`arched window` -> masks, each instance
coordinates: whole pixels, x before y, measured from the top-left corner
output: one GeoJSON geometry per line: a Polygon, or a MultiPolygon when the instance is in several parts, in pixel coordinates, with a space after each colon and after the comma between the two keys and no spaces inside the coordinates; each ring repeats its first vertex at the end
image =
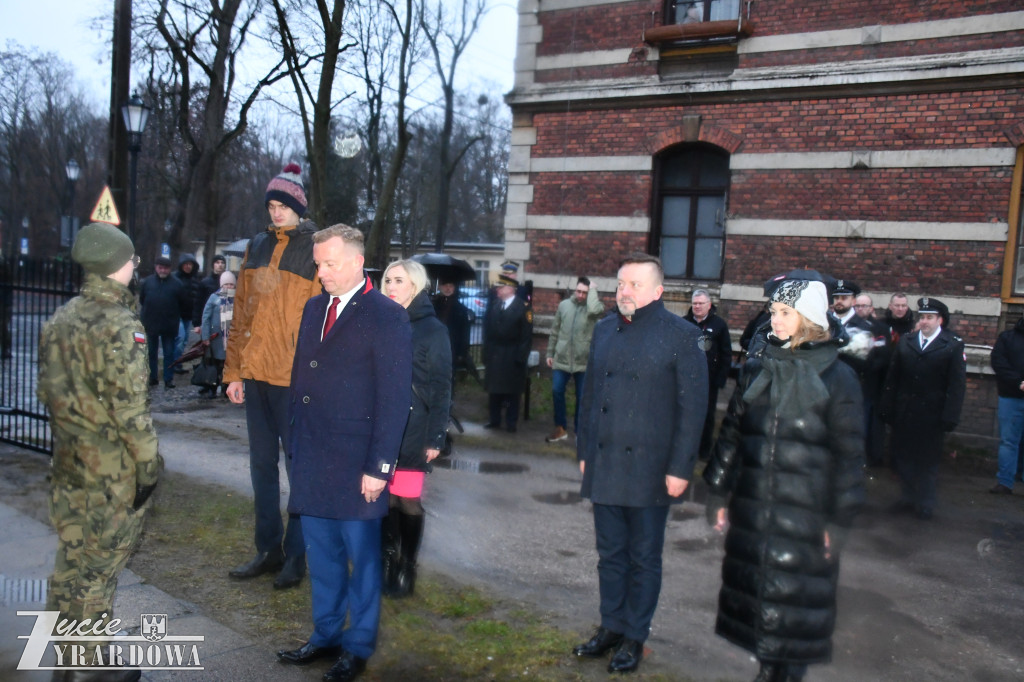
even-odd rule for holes
{"type": "Polygon", "coordinates": [[[707,145],[696,144],[675,147],[655,159],[655,195],[650,248],[661,258],[666,277],[708,280],[721,280],[724,255],[726,201],[729,182],[729,157],[727,153],[707,145]]]}

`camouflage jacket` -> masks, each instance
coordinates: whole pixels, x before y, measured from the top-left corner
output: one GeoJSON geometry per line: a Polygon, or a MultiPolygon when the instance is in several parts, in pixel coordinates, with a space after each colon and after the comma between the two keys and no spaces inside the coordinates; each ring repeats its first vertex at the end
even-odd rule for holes
{"type": "Polygon", "coordinates": [[[40,336],[38,398],[48,408],[55,444],[52,466],[54,480],[76,486],[123,484],[127,495],[134,495],[135,486],[156,483],[159,466],[157,439],[149,411],[147,348],[143,327],[135,311],[135,300],[130,290],[112,279],[87,274],[81,294],[59,308],[44,326],[40,336]]]}

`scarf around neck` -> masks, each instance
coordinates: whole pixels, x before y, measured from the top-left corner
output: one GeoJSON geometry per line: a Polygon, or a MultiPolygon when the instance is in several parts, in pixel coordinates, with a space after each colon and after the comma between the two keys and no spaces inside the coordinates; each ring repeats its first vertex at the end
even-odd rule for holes
{"type": "Polygon", "coordinates": [[[827,400],[829,392],[819,375],[836,360],[838,351],[832,343],[794,350],[769,343],[761,357],[761,370],[743,394],[743,400],[749,404],[770,387],[769,399],[771,407],[781,417],[790,418],[805,414],[815,405],[827,400]]]}

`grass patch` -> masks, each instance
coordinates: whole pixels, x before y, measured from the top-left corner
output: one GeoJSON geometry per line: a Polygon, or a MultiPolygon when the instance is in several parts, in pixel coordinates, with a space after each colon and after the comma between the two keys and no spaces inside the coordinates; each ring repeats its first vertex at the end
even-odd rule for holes
{"type": "MultiPolygon", "coordinates": [[[[528,605],[498,599],[439,575],[423,573],[417,583],[417,593],[409,599],[383,601],[379,646],[365,678],[369,680],[410,679],[418,682],[521,679],[534,680],[576,680],[607,679],[603,664],[574,661],[568,651],[579,641],[580,633],[560,631],[528,605]]],[[[271,575],[244,582],[228,579],[229,569],[251,557],[252,550],[252,503],[246,496],[175,473],[165,473],[147,519],[144,537],[129,567],[165,592],[195,604],[200,611],[273,650],[301,645],[312,629],[308,580],[295,590],[273,591],[271,575]]],[[[655,681],[670,678],[642,673],[633,679],[655,681]]]]}

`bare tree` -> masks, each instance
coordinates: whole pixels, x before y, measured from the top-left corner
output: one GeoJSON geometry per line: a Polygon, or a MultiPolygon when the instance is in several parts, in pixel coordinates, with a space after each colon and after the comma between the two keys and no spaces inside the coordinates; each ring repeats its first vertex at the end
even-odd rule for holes
{"type": "Polygon", "coordinates": [[[402,8],[388,0],[381,0],[380,4],[384,6],[398,30],[400,41],[398,65],[398,81],[395,122],[395,145],[377,204],[367,242],[366,259],[369,267],[382,267],[387,263],[393,226],[389,221],[395,199],[399,179],[412,138],[406,112],[407,100],[412,63],[410,56],[413,46],[413,26],[415,21],[413,0],[405,0],[402,8]]]}
{"type": "Polygon", "coordinates": [[[486,9],[485,0],[460,0],[454,13],[446,9],[446,3],[441,0],[437,0],[434,12],[428,15],[425,11],[420,16],[420,24],[433,55],[437,74],[441,82],[444,101],[444,118],[440,141],[440,169],[435,247],[439,253],[443,250],[447,225],[451,178],[458,164],[470,146],[483,138],[476,136],[471,138],[453,154],[451,148],[454,120],[455,98],[454,81],[458,63],[475,32],[486,9]]]}
{"type": "Polygon", "coordinates": [[[260,0],[149,0],[136,15],[138,31],[150,56],[151,74],[175,95],[177,129],[187,149],[187,196],[184,207],[174,214],[168,239],[172,247],[181,247],[184,241],[183,228],[204,236],[209,253],[216,245],[216,226],[211,209],[211,191],[217,171],[217,162],[229,144],[246,130],[249,111],[263,89],[288,74],[283,58],[238,99],[234,95],[243,48],[260,11],[260,0]],[[237,111],[233,125],[227,124],[228,110],[237,111]]]}
{"type": "Polygon", "coordinates": [[[310,189],[313,220],[321,225],[325,220],[328,156],[332,110],[339,102],[332,99],[339,55],[352,45],[342,45],[342,26],[346,5],[345,0],[315,0],[316,17],[311,18],[302,14],[309,5],[308,0],[273,0],[279,42],[289,68],[289,73],[295,92],[306,145],[306,152],[310,175],[310,189]],[[319,64],[319,80],[314,94],[307,71],[311,64],[319,64]],[[317,37],[307,44],[296,35],[317,37]],[[312,123],[307,113],[307,107],[313,109],[312,123]],[[293,30],[293,25],[299,25],[300,31],[293,30]]]}

